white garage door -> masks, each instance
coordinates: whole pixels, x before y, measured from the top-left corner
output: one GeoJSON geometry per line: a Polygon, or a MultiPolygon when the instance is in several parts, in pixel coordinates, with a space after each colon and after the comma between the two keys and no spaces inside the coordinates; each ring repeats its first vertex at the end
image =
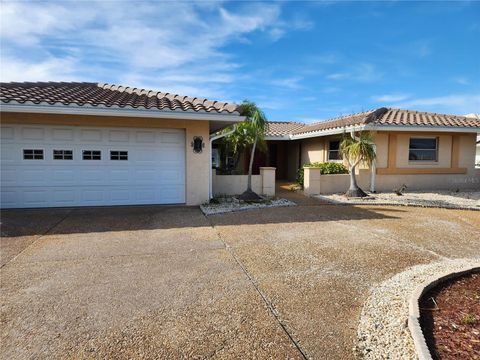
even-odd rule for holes
{"type": "Polygon", "coordinates": [[[185,131],[176,129],[105,128],[97,127],[14,125],[6,124],[1,126],[1,208],[84,206],[147,204],[168,204],[185,202],[185,131]]]}

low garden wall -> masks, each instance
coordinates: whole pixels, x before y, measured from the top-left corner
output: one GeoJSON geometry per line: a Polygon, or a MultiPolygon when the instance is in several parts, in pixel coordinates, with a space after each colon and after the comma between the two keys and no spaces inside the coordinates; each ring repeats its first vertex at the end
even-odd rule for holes
{"type": "MultiPolygon", "coordinates": [[[[213,171],[212,181],[213,193],[214,196],[225,195],[238,195],[244,192],[247,188],[248,175],[218,175],[213,171]]],[[[275,172],[276,168],[268,167],[260,167],[260,175],[252,175],[252,190],[258,194],[269,196],[275,196],[275,172]]]]}
{"type": "MultiPolygon", "coordinates": [[[[398,188],[403,184],[407,185],[407,190],[422,190],[426,191],[437,190],[454,190],[480,189],[480,172],[476,169],[468,174],[429,174],[407,175],[375,175],[375,190],[381,192],[391,192],[394,188],[398,188]]],[[[321,175],[319,168],[307,167],[304,170],[304,192],[307,196],[321,194],[330,194],[346,192],[348,190],[350,181],[349,174],[343,174],[321,175]]],[[[371,174],[370,170],[361,169],[356,176],[358,185],[365,190],[370,190],[371,174]]]]}

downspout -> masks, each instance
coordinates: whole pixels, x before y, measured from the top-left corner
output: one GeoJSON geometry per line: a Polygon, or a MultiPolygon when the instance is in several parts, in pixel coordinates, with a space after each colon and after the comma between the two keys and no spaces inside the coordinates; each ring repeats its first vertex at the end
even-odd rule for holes
{"type": "Polygon", "coordinates": [[[214,198],[213,197],[212,173],[213,169],[212,168],[213,163],[212,161],[213,141],[214,141],[229,135],[235,132],[236,130],[236,124],[235,124],[232,130],[228,132],[225,133],[212,136],[213,135],[210,136],[209,143],[210,158],[209,163],[209,199],[210,199],[214,198]]]}
{"type": "MultiPolygon", "coordinates": [[[[376,171],[376,156],[375,158],[372,162],[371,167],[370,182],[370,191],[373,193],[375,193],[375,189],[376,171]]],[[[376,146],[374,143],[373,148],[376,155],[376,146]]]]}

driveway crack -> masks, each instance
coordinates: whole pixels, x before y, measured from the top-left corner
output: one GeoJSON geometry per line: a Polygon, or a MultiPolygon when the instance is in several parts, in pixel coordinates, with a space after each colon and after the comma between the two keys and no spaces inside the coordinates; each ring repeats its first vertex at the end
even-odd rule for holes
{"type": "Polygon", "coordinates": [[[209,218],[205,214],[205,217],[214,231],[215,231],[219,239],[223,244],[225,248],[230,254],[234,260],[240,268],[261,298],[276,321],[287,336],[301,355],[302,359],[309,359],[305,352],[300,345],[287,328],[286,324],[282,321],[279,313],[271,302],[266,294],[262,291],[257,282],[254,278],[248,271],[239,258],[232,247],[225,241],[218,230],[209,218]]]}
{"type": "Polygon", "coordinates": [[[66,220],[69,215],[74,211],[74,209],[70,209],[60,220],[55,223],[50,227],[42,234],[40,235],[33,241],[21,251],[0,267],[0,269],[1,269],[12,262],[22,254],[28,249],[38,242],[41,239],[48,234],[65,220],[66,220]]]}

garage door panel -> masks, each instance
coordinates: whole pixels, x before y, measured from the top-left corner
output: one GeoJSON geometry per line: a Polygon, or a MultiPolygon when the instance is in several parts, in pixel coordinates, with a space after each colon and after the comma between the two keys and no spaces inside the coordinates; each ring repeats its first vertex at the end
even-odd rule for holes
{"type": "Polygon", "coordinates": [[[22,207],[77,206],[135,204],[165,204],[185,202],[185,130],[95,128],[87,127],[12,125],[2,126],[2,139],[1,184],[1,204],[3,208],[22,207]],[[23,149],[44,149],[44,160],[23,160],[23,149]],[[82,160],[82,150],[101,150],[101,160],[82,160]],[[73,160],[54,159],[53,150],[73,150],[73,160]],[[110,160],[111,151],[128,151],[128,160],[110,160]]]}
{"type": "Polygon", "coordinates": [[[103,130],[97,129],[84,129],[80,131],[80,140],[83,141],[90,143],[93,142],[97,143],[101,142],[103,138],[103,133],[102,135],[103,130]]]}
{"type": "Polygon", "coordinates": [[[64,168],[66,169],[54,169],[56,168],[52,169],[52,180],[53,184],[60,186],[76,185],[77,183],[77,172],[72,169],[64,168]]]}
{"type": "Polygon", "coordinates": [[[74,139],[74,131],[73,129],[61,128],[53,128],[52,130],[51,137],[53,141],[73,141],[74,139]]]}
{"type": "Polygon", "coordinates": [[[34,140],[38,141],[39,140],[45,140],[45,129],[41,127],[24,127],[21,132],[21,139],[24,140],[34,140]]]}
{"type": "Polygon", "coordinates": [[[36,188],[30,188],[22,191],[23,198],[23,202],[26,207],[34,207],[47,206],[49,202],[49,195],[50,191],[48,189],[36,188]]]}
{"type": "Polygon", "coordinates": [[[8,126],[4,126],[1,130],[0,135],[1,140],[4,141],[13,140],[15,135],[15,129],[12,127],[8,126]]]}
{"type": "Polygon", "coordinates": [[[110,130],[109,133],[109,142],[116,143],[128,143],[130,138],[130,134],[129,131],[123,130],[110,130]]]}
{"type": "Polygon", "coordinates": [[[156,133],[153,131],[136,131],[135,133],[136,139],[136,143],[149,144],[151,144],[155,143],[156,139],[156,133]]]}
{"type": "Polygon", "coordinates": [[[58,206],[75,206],[78,202],[78,197],[77,190],[71,188],[67,188],[65,189],[57,189],[53,191],[53,200],[55,205],[58,206]]]}

